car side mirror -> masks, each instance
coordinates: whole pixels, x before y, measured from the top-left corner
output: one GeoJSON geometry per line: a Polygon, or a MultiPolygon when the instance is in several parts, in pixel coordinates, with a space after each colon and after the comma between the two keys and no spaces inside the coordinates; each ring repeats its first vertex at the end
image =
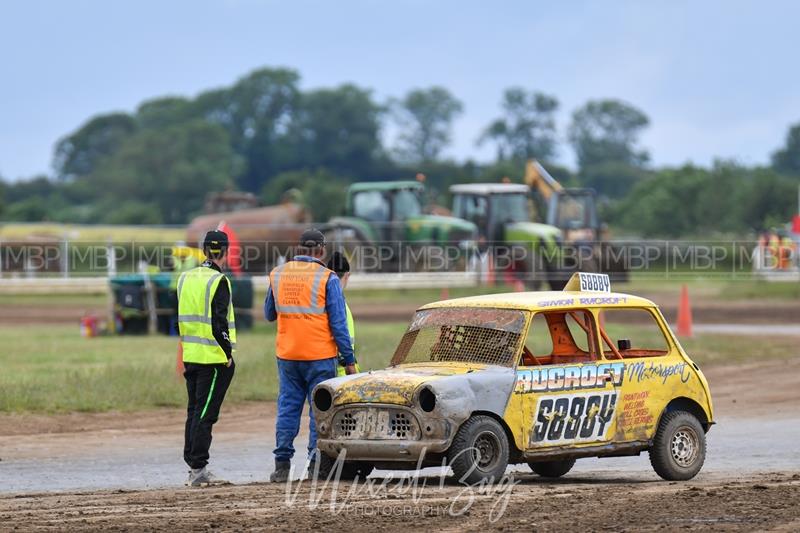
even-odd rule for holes
{"type": "Polygon", "coordinates": [[[618,350],[622,351],[631,349],[631,340],[629,339],[619,339],[617,343],[618,347],[618,350]]]}

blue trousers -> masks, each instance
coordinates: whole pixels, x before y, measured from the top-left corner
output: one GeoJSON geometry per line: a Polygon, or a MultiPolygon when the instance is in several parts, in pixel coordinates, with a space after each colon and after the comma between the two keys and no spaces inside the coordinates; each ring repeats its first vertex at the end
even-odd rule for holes
{"type": "Polygon", "coordinates": [[[301,361],[277,359],[279,382],[278,407],[276,427],[276,446],[274,453],[276,461],[290,461],[295,451],[293,443],[299,431],[301,415],[304,403],[308,400],[310,421],[309,426],[309,443],[308,447],[309,459],[313,459],[316,446],[317,434],[313,412],[310,408],[312,391],[316,385],[325,380],[336,377],[337,358],[333,358],[311,361],[301,361]]]}

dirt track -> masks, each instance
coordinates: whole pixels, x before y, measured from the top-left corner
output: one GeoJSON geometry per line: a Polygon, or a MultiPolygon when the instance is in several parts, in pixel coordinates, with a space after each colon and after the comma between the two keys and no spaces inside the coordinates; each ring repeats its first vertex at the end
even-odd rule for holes
{"type": "Polygon", "coordinates": [[[121,491],[66,495],[32,495],[10,499],[0,498],[0,522],[4,527],[25,529],[42,528],[65,530],[133,530],[154,529],[180,531],[191,529],[313,531],[392,531],[401,530],[480,531],[490,529],[553,531],[596,531],[705,529],[750,531],[755,530],[797,531],[800,526],[796,505],[800,497],[800,474],[766,474],[759,477],[682,483],[649,482],[621,479],[609,481],[570,478],[551,483],[528,474],[516,476],[519,483],[496,495],[474,495],[475,500],[465,512],[461,512],[469,503],[469,496],[460,486],[450,485],[440,488],[436,479],[416,493],[420,499],[415,504],[411,492],[401,495],[389,488],[370,497],[366,485],[355,485],[362,490],[350,499],[344,493],[354,488],[352,484],[341,484],[334,511],[331,507],[331,490],[322,493],[319,508],[311,508],[309,497],[315,493],[310,482],[302,483],[295,502],[287,505],[286,487],[266,484],[196,490],[189,489],[140,492],[121,491]]]}
{"type": "MultiPolygon", "coordinates": [[[[378,472],[370,489],[343,484],[336,497],[337,509],[330,509],[331,492],[325,492],[320,509],[309,509],[310,483],[294,484],[299,491],[295,504],[286,504],[286,487],[263,483],[269,472],[275,409],[273,403],[255,403],[225,408],[216,431],[211,463],[240,485],[201,490],[178,488],[184,474],[180,459],[181,410],[170,410],[122,415],[113,413],[51,416],[0,416],[0,454],[0,528],[95,529],[188,529],[214,527],[228,529],[389,531],[404,528],[468,531],[492,528],[550,530],[579,529],[596,530],[653,529],[796,530],[800,527],[796,506],[800,498],[800,453],[797,449],[800,358],[761,364],[710,367],[706,370],[715,398],[719,423],[709,435],[709,454],[704,471],[690,483],[660,482],[650,468],[646,457],[581,460],[570,474],[554,483],[532,475],[525,465],[511,470],[516,484],[508,490],[508,507],[496,523],[489,522],[492,509],[499,512],[502,495],[476,495],[468,513],[452,516],[449,507],[455,497],[457,510],[468,502],[468,492],[448,482],[440,489],[438,477],[422,479],[428,484],[420,493],[396,488],[397,472],[378,472]],[[383,490],[379,488],[387,476],[395,477],[383,490]],[[110,489],[86,490],[93,486],[110,489]]],[[[299,462],[305,458],[298,446],[299,462]]]]}

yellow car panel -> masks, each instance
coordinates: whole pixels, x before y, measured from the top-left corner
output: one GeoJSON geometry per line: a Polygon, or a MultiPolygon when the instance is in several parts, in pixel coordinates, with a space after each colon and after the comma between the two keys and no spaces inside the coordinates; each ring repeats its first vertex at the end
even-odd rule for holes
{"type": "Polygon", "coordinates": [[[689,479],[698,472],[705,454],[704,434],[715,421],[707,380],[679,344],[654,302],[644,298],[610,291],[607,275],[577,273],[564,291],[493,294],[435,302],[419,308],[387,369],[328,380],[315,389],[312,402],[318,425],[320,451],[331,457],[345,449],[352,461],[433,465],[452,452],[456,436],[475,424],[481,424],[481,434],[509,440],[508,462],[526,462],[541,475],[563,475],[576,457],[634,455],[649,449],[655,471],[666,479],[689,479]],[[663,336],[663,348],[633,347],[630,339],[618,337],[615,344],[603,324],[604,317],[616,314],[611,310],[636,311],[649,315],[650,326],[663,336]],[[534,355],[526,344],[538,315],[546,324],[552,347],[549,354],[534,355]],[[501,421],[504,437],[491,427],[501,421]]]}
{"type": "Polygon", "coordinates": [[[403,405],[410,405],[413,399],[413,394],[422,383],[429,383],[441,378],[464,374],[485,368],[485,365],[476,365],[453,363],[431,363],[425,364],[417,363],[360,374],[351,379],[344,381],[338,389],[337,394],[334,400],[334,405],[341,405],[353,403],[379,403],[403,405]]]}

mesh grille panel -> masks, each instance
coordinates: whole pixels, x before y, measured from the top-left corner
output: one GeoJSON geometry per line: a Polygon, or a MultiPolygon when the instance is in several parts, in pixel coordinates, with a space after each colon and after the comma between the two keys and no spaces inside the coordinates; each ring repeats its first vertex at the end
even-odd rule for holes
{"type": "Polygon", "coordinates": [[[419,440],[421,436],[419,423],[414,415],[404,408],[381,407],[350,407],[342,410],[334,415],[332,427],[335,438],[350,440],[356,439],[377,440],[419,440]]]}
{"type": "Polygon", "coordinates": [[[520,333],[475,326],[456,326],[442,325],[409,331],[405,334],[393,356],[391,364],[446,361],[511,366],[518,351],[521,338],[520,333]]]}
{"type": "Polygon", "coordinates": [[[340,420],[340,430],[343,436],[350,437],[352,433],[356,431],[357,426],[357,422],[355,418],[352,413],[346,412],[340,420]]]}
{"type": "Polygon", "coordinates": [[[398,438],[404,439],[412,432],[412,424],[410,419],[403,412],[391,413],[390,424],[390,431],[398,438]]]}

